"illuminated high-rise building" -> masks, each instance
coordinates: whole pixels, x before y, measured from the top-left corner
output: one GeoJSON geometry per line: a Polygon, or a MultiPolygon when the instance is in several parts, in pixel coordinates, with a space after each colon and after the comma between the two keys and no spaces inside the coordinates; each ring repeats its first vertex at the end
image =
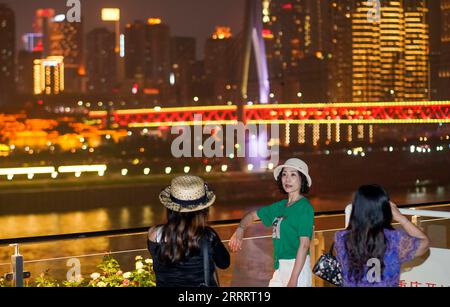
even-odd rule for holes
{"type": "Polygon", "coordinates": [[[149,101],[156,105],[160,105],[163,102],[172,102],[172,97],[170,81],[171,66],[170,51],[171,40],[170,37],[170,29],[168,25],[164,24],[160,18],[149,18],[145,23],[141,21],[136,21],[132,24],[127,24],[125,30],[125,44],[126,48],[125,55],[125,73],[129,87],[125,87],[129,93],[140,96],[146,95],[146,101],[149,101]]]}
{"type": "MultiPolygon", "coordinates": [[[[353,84],[352,88],[354,101],[380,101],[382,97],[381,74],[381,52],[380,29],[380,23],[367,20],[368,12],[373,8],[368,5],[368,1],[357,1],[352,20],[352,45],[353,53],[352,57],[353,65],[353,84]]],[[[397,15],[397,21],[400,22],[398,13],[397,15]]],[[[398,27],[398,31],[402,30],[398,27]]]]}
{"type": "Polygon", "coordinates": [[[114,87],[116,82],[116,54],[114,49],[115,47],[115,33],[105,28],[95,28],[87,34],[87,61],[88,91],[96,93],[110,93],[114,87]]]}
{"type": "Polygon", "coordinates": [[[102,21],[107,22],[114,22],[115,44],[114,50],[116,57],[116,61],[115,68],[116,74],[115,78],[118,83],[122,82],[125,77],[125,35],[121,33],[121,27],[120,29],[121,21],[121,12],[120,8],[102,8],[101,13],[101,17],[102,21]]]}
{"type": "Polygon", "coordinates": [[[42,52],[38,51],[33,51],[21,50],[18,52],[17,73],[17,89],[19,93],[29,94],[33,94],[34,83],[33,78],[34,60],[42,58],[42,52]]]}
{"type": "Polygon", "coordinates": [[[170,67],[170,31],[169,27],[161,22],[161,19],[155,18],[149,18],[146,23],[141,21],[137,21],[132,24],[127,24],[125,32],[125,42],[126,50],[125,57],[126,77],[130,79],[138,79],[142,78],[148,82],[157,85],[166,85],[169,83],[170,67]]]}
{"type": "Polygon", "coordinates": [[[3,4],[0,4],[0,105],[6,103],[10,102],[11,96],[15,90],[15,71],[14,73],[15,65],[14,66],[15,59],[15,14],[9,7],[3,4]]]}
{"type": "Polygon", "coordinates": [[[69,22],[65,19],[65,15],[61,14],[54,17],[51,24],[50,37],[50,56],[60,56],[64,57],[65,81],[65,88],[66,92],[79,92],[81,89],[81,81],[80,74],[82,74],[83,66],[83,22],[69,22]]]}
{"type": "Polygon", "coordinates": [[[405,99],[405,77],[406,67],[405,63],[406,59],[405,54],[407,46],[406,41],[406,32],[405,13],[402,1],[382,1],[381,21],[379,25],[380,69],[380,97],[378,101],[392,101],[405,99]]]}
{"type": "Polygon", "coordinates": [[[428,9],[426,2],[431,0],[408,0],[404,1],[405,27],[405,98],[407,101],[424,100],[430,99],[429,77],[429,41],[430,37],[427,17],[428,9]]]}
{"type": "Polygon", "coordinates": [[[294,87],[284,93],[285,100],[290,101],[297,99],[301,101],[318,102],[329,102],[332,94],[330,90],[332,54],[330,16],[332,12],[330,8],[331,1],[304,0],[299,2],[303,4],[303,14],[304,24],[303,28],[304,54],[304,58],[300,59],[299,66],[299,73],[300,87],[298,92],[294,87]]]}
{"type": "Polygon", "coordinates": [[[428,9],[428,16],[429,34],[430,38],[429,43],[430,53],[430,99],[436,101],[434,100],[446,99],[441,97],[440,88],[440,79],[439,75],[440,71],[441,49],[441,36],[442,30],[441,7],[441,0],[431,0],[427,1],[428,9]]]}
{"type": "Polygon", "coordinates": [[[55,16],[55,11],[52,9],[46,8],[48,9],[38,9],[36,12],[35,19],[33,25],[34,33],[40,34],[38,41],[37,46],[35,51],[42,51],[44,57],[50,55],[50,43],[51,27],[53,20],[55,16]]]}
{"type": "Polygon", "coordinates": [[[331,95],[329,88],[331,51],[330,1],[320,0],[293,0],[289,1],[279,0],[263,0],[262,4],[263,16],[263,35],[265,39],[272,93],[272,102],[287,101],[291,102],[300,101],[328,101],[331,95]]]}
{"type": "Polygon", "coordinates": [[[127,24],[125,30],[125,44],[126,48],[125,61],[125,70],[126,78],[131,79],[136,79],[140,76],[144,77],[145,69],[145,63],[146,43],[145,39],[146,25],[143,21],[136,21],[131,24],[127,24]]]}
{"type": "Polygon", "coordinates": [[[298,69],[300,60],[309,56],[316,56],[317,52],[323,52],[327,49],[327,45],[330,37],[328,16],[329,12],[329,1],[318,0],[293,0],[289,1],[281,0],[263,0],[263,20],[264,28],[268,30],[274,37],[274,50],[278,64],[278,76],[291,72],[296,73],[298,69]]]}
{"type": "Polygon", "coordinates": [[[169,81],[175,95],[175,98],[178,105],[189,105],[193,96],[191,93],[193,78],[192,79],[193,67],[196,61],[196,40],[192,37],[171,37],[171,71],[169,81]]]}
{"type": "Polygon", "coordinates": [[[204,62],[205,76],[207,81],[213,90],[212,97],[209,97],[212,103],[216,103],[221,104],[227,101],[232,101],[237,98],[238,87],[236,82],[237,70],[237,65],[232,65],[232,63],[237,63],[237,52],[240,50],[237,47],[236,42],[229,27],[217,26],[211,37],[206,40],[205,49],[205,58],[204,62]]]}
{"type": "Polygon", "coordinates": [[[429,95],[428,68],[429,31],[426,18],[427,14],[427,8],[425,0],[404,1],[381,0],[381,13],[379,21],[368,19],[368,13],[373,7],[369,1],[363,0],[357,0],[352,18],[353,80],[353,101],[388,101],[415,100],[427,100],[429,95]]]}
{"type": "Polygon", "coordinates": [[[441,23],[440,26],[440,53],[439,70],[438,77],[439,75],[438,98],[441,99],[450,99],[450,0],[441,0],[440,3],[441,23]]]}
{"type": "Polygon", "coordinates": [[[330,36],[329,45],[331,57],[329,71],[329,98],[330,102],[345,102],[352,101],[352,28],[352,16],[354,0],[341,0],[337,1],[329,1],[329,7],[330,11],[329,16],[330,36]]]}
{"type": "Polygon", "coordinates": [[[310,49],[312,42],[312,31],[305,32],[305,25],[307,21],[304,11],[304,6],[301,0],[290,1],[272,0],[263,0],[263,26],[270,35],[273,35],[273,43],[269,50],[273,55],[269,64],[270,70],[270,79],[281,79],[287,75],[294,75],[298,73],[299,63],[300,59],[304,57],[306,52],[310,49]]]}
{"type": "Polygon", "coordinates": [[[207,39],[205,47],[205,65],[206,73],[207,77],[217,77],[226,79],[230,76],[229,71],[230,67],[229,62],[229,58],[231,50],[234,40],[232,36],[231,29],[228,27],[216,27],[216,29],[213,33],[210,38],[207,39]]]}
{"type": "Polygon", "coordinates": [[[63,56],[66,67],[71,65],[76,66],[80,66],[82,62],[83,38],[83,22],[69,22],[65,20],[65,15],[58,15],[53,18],[53,21],[51,26],[50,45],[50,52],[52,56],[63,56]]]}
{"type": "Polygon", "coordinates": [[[64,58],[61,56],[51,56],[44,59],[38,59],[34,60],[33,78],[34,80],[34,94],[39,95],[43,94],[46,95],[55,95],[59,94],[64,91],[64,58]]]}
{"type": "Polygon", "coordinates": [[[147,78],[151,80],[152,83],[160,85],[166,85],[169,83],[170,65],[170,30],[168,25],[162,23],[160,19],[156,18],[150,18],[147,22],[145,40],[147,44],[146,48],[145,67],[145,71],[147,78]]]}

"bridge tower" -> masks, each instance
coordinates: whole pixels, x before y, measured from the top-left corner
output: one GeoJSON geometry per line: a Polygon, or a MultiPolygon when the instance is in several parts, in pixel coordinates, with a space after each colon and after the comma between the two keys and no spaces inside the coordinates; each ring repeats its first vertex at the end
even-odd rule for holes
{"type": "Polygon", "coordinates": [[[262,20],[262,4],[261,0],[246,0],[243,40],[243,50],[241,84],[241,98],[243,102],[246,102],[248,97],[248,86],[249,74],[252,51],[253,49],[254,60],[255,60],[259,86],[259,103],[263,104],[267,104],[269,100],[270,87],[265,44],[264,39],[262,35],[263,31],[262,20]]]}

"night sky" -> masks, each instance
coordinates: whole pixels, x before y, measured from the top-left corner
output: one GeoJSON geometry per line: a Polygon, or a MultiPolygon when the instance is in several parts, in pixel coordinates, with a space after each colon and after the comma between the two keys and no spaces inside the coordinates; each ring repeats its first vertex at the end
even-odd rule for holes
{"type": "MultiPolygon", "coordinates": [[[[82,16],[85,27],[85,33],[98,26],[105,26],[113,30],[112,23],[101,22],[101,7],[117,7],[121,8],[122,28],[127,23],[138,19],[145,20],[150,17],[161,17],[165,23],[171,27],[171,35],[197,37],[198,58],[203,55],[203,47],[205,39],[211,35],[217,25],[231,26],[234,36],[241,31],[243,23],[245,0],[239,0],[117,0],[81,0],[82,16]]],[[[39,8],[55,8],[56,13],[67,13],[66,0],[0,0],[0,2],[8,4],[16,13],[18,49],[23,49],[19,41],[22,34],[32,31],[32,24],[35,12],[39,8]]]]}

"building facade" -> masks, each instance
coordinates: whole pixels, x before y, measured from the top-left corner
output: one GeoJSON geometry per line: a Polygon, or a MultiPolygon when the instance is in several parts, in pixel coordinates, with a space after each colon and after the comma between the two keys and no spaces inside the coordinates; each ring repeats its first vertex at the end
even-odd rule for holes
{"type": "Polygon", "coordinates": [[[428,9],[425,1],[399,1],[381,0],[381,12],[379,20],[372,20],[367,17],[373,8],[368,1],[356,1],[352,21],[352,51],[353,69],[352,80],[353,101],[401,101],[408,100],[419,101],[429,99],[429,31],[426,17],[428,9]]]}
{"type": "Polygon", "coordinates": [[[87,34],[87,39],[86,43],[87,51],[87,59],[86,63],[88,83],[87,88],[90,93],[111,93],[112,89],[116,86],[116,56],[114,48],[115,46],[115,33],[112,32],[105,28],[95,28],[87,34]]]}
{"type": "Polygon", "coordinates": [[[0,105],[10,103],[15,91],[15,58],[16,54],[15,41],[15,33],[16,29],[14,12],[7,6],[3,4],[0,4],[0,105]]]}
{"type": "Polygon", "coordinates": [[[170,32],[170,27],[162,23],[161,19],[157,18],[149,18],[146,23],[139,21],[126,25],[125,34],[125,43],[126,47],[125,60],[125,74],[133,94],[140,95],[147,95],[152,103],[157,103],[170,100],[171,96],[170,80],[171,66],[170,49],[171,45],[170,32]]]}
{"type": "Polygon", "coordinates": [[[65,88],[64,63],[64,57],[60,56],[52,56],[42,59],[38,59],[34,60],[33,78],[34,82],[34,95],[57,95],[63,92],[65,88]]]}
{"type": "Polygon", "coordinates": [[[194,96],[192,92],[193,80],[193,70],[196,60],[196,40],[192,37],[171,37],[171,72],[169,78],[169,82],[177,105],[189,105],[194,96]]]}
{"type": "Polygon", "coordinates": [[[81,91],[81,76],[84,75],[83,54],[83,22],[69,22],[65,19],[65,15],[57,15],[52,19],[50,34],[50,56],[60,56],[64,57],[65,90],[69,93],[76,93],[81,91]]]}

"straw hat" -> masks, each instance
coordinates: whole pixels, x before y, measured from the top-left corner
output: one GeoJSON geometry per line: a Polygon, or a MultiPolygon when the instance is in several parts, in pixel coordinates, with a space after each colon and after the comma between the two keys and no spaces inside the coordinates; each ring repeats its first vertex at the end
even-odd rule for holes
{"type": "Polygon", "coordinates": [[[303,161],[299,159],[295,158],[293,158],[286,161],[285,164],[277,166],[274,170],[274,174],[275,180],[277,180],[283,168],[289,167],[297,170],[303,174],[304,174],[307,179],[308,185],[310,188],[312,184],[312,180],[309,174],[309,170],[307,164],[303,161]]]}
{"type": "Polygon", "coordinates": [[[162,204],[167,208],[173,211],[182,212],[193,212],[202,210],[212,205],[215,201],[216,197],[213,191],[210,191],[204,180],[198,177],[185,175],[174,178],[171,182],[171,185],[167,187],[160,193],[159,198],[162,204]]]}

